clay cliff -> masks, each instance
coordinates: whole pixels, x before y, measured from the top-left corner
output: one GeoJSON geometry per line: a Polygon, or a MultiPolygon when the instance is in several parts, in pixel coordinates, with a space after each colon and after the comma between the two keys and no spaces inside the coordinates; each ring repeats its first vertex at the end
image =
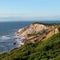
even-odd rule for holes
{"type": "Polygon", "coordinates": [[[24,37],[26,38],[22,41],[25,43],[33,43],[41,41],[50,37],[55,34],[60,32],[60,25],[54,25],[56,24],[52,25],[48,25],[37,23],[33,23],[35,24],[32,24],[28,26],[22,28],[18,30],[17,35],[24,37]]]}

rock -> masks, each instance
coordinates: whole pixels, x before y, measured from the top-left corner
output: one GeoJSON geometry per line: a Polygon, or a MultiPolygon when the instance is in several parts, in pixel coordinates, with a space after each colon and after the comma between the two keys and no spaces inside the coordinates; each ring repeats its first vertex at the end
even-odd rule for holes
{"type": "Polygon", "coordinates": [[[60,32],[60,25],[52,25],[50,26],[42,24],[37,23],[33,23],[35,24],[32,24],[23,28],[22,28],[18,30],[18,35],[26,38],[22,40],[24,41],[22,42],[27,43],[33,43],[41,41],[50,37],[55,34],[56,34],[60,32]]]}
{"type": "Polygon", "coordinates": [[[55,34],[58,33],[59,33],[59,29],[57,27],[55,30],[55,34]]]}
{"type": "Polygon", "coordinates": [[[42,24],[31,24],[30,26],[26,27],[23,28],[18,30],[18,35],[25,37],[27,37],[28,34],[33,34],[45,31],[49,28],[48,27],[42,24]]]}

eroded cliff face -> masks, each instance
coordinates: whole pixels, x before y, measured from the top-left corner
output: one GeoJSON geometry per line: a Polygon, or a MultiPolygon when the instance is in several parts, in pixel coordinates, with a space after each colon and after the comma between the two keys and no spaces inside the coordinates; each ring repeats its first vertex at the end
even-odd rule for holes
{"type": "Polygon", "coordinates": [[[31,24],[31,25],[18,30],[18,35],[25,37],[27,37],[27,35],[32,34],[30,35],[38,33],[40,32],[40,33],[45,31],[49,28],[48,27],[42,24],[31,24]]]}
{"type": "Polygon", "coordinates": [[[60,25],[53,25],[49,26],[47,25],[41,24],[35,23],[37,24],[32,24],[26,27],[19,29],[17,34],[20,36],[25,37],[25,40],[24,38],[23,42],[28,43],[33,43],[38,42],[42,40],[50,37],[55,34],[60,32],[60,25]]]}

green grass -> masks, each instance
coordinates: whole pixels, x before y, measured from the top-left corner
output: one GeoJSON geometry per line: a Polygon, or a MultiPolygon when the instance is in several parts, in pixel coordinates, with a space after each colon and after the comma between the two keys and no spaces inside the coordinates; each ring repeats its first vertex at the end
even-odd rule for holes
{"type": "Polygon", "coordinates": [[[60,33],[58,34],[56,34],[46,40],[36,43],[32,44],[26,44],[23,46],[22,46],[19,48],[14,49],[9,52],[5,53],[0,55],[0,60],[60,60],[60,33]]]}

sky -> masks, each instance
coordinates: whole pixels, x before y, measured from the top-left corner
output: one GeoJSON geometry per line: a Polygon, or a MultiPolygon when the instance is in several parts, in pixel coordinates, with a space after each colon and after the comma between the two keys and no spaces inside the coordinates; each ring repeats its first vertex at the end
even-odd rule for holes
{"type": "Polygon", "coordinates": [[[28,19],[31,20],[31,19],[34,20],[35,19],[41,20],[42,19],[44,20],[44,19],[60,19],[60,0],[0,0],[0,21],[4,21],[4,18],[6,20],[6,18],[9,18],[7,20],[9,20],[9,19],[15,19],[15,20],[18,19],[18,20],[24,20],[25,19],[25,20],[28,20],[28,19]],[[15,18],[17,18],[15,19],[15,18]]]}

